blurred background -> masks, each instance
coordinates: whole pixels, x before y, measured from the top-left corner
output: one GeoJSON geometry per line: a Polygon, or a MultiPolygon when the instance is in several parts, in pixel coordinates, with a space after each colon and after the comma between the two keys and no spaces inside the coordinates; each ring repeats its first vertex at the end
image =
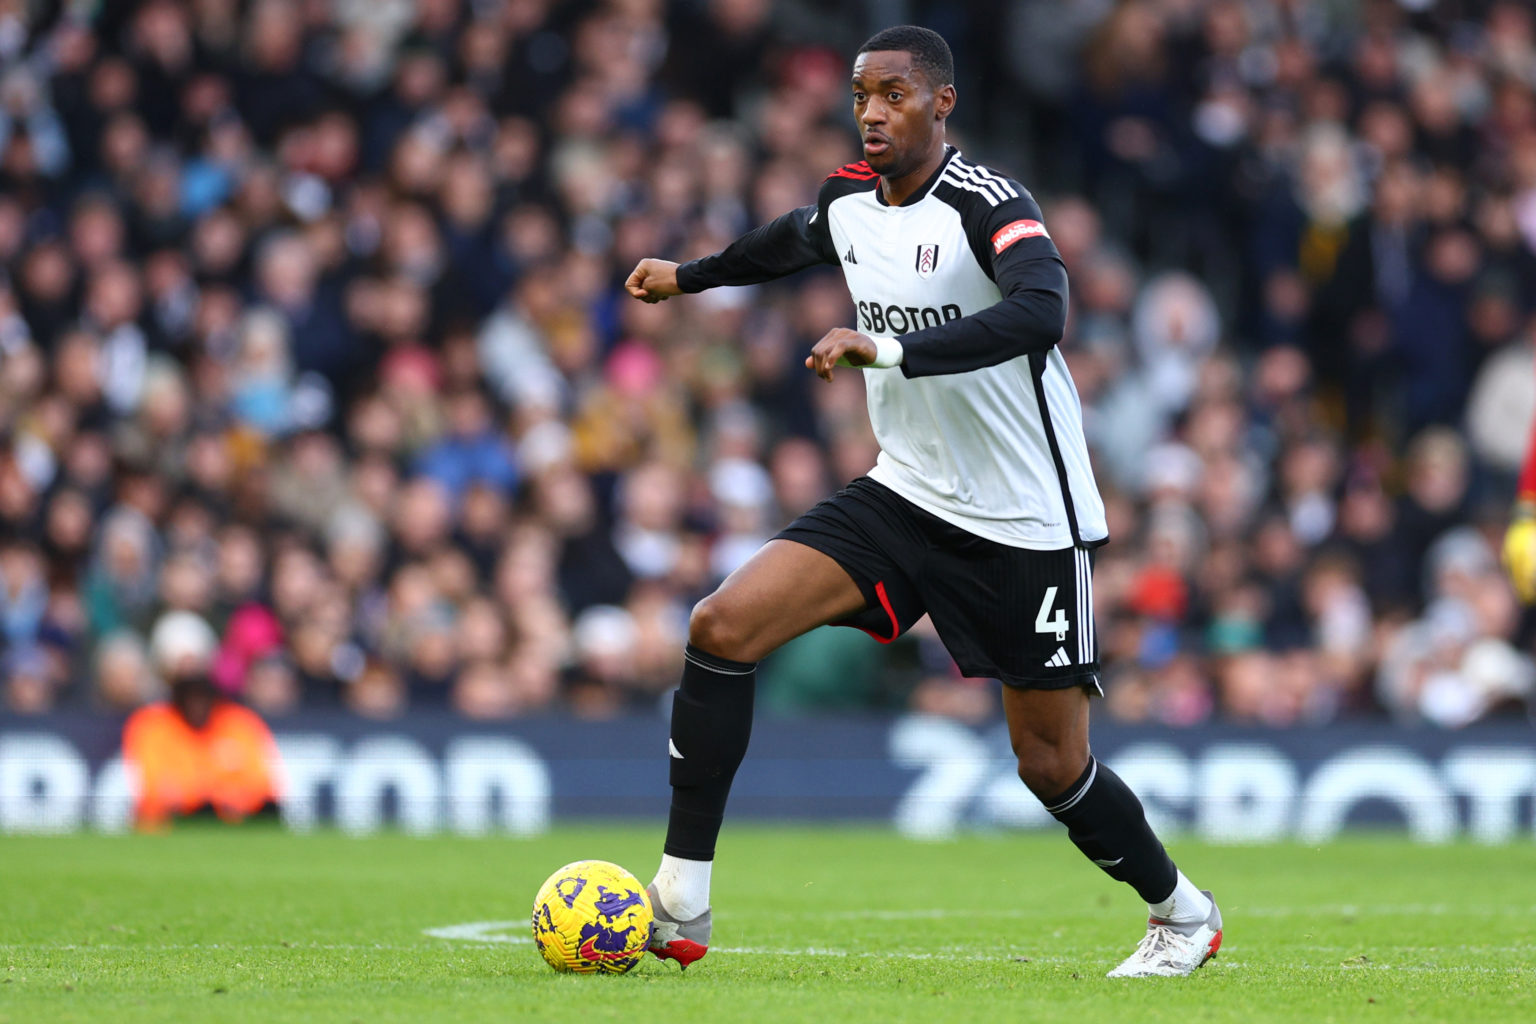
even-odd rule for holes
{"type": "MultiPolygon", "coordinates": [[[[440,711],[483,722],[539,715],[659,717],[678,673],[689,608],[788,520],[874,463],[858,373],[823,384],[800,365],[811,343],[853,315],[837,269],[649,306],[624,298],[620,283],[642,256],[697,257],[814,196],[827,172],[859,157],[845,82],[858,43],[881,26],[913,20],[947,36],[960,72],[951,141],[1032,188],[1072,275],[1072,309],[1065,341],[1112,525],[1095,589],[1108,695],[1100,719],[1175,727],[1383,722],[1449,728],[1526,712],[1534,678],[1530,626],[1495,557],[1536,405],[1536,18],[1526,3],[1471,0],[1022,0],[963,3],[724,0],[148,0],[105,3],[0,0],[0,699],[7,722],[58,713],[115,719],[164,694],[172,658],[194,653],[219,689],[272,721],[316,711],[380,722],[440,711]]],[[[993,682],[961,679],[926,623],[887,649],[846,628],[814,632],[764,663],[759,705],[773,714],[921,711],[984,727],[1000,718],[993,682]]]]}

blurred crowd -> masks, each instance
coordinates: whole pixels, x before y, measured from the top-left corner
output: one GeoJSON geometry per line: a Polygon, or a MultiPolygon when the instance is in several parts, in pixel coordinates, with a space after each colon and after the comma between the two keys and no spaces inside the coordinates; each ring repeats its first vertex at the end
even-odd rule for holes
{"type": "MultiPolygon", "coordinates": [[[[211,683],[268,716],[331,707],[381,719],[438,707],[483,720],[557,710],[595,716],[656,709],[677,678],[689,607],[797,513],[874,464],[858,374],[822,384],[800,365],[812,342],[853,315],[837,269],[649,306],[622,297],[621,281],[642,256],[696,257],[814,196],[823,176],[857,157],[846,75],[856,45],[895,16],[940,29],[956,51],[960,97],[951,139],[1034,189],[1073,280],[1067,352],[1110,513],[1112,543],[1098,552],[1095,594],[1110,715],[1125,721],[1298,725],[1364,715],[1451,726],[1526,709],[1534,681],[1529,626],[1493,555],[1536,404],[1536,21],[1526,3],[1467,0],[996,0],[969,4],[724,0],[142,0],[0,4],[0,707],[21,715],[68,708],[123,713],[159,696],[166,679],[149,639],[169,615],[207,623],[211,683]]],[[[925,623],[889,650],[846,628],[813,632],[764,664],[761,700],[782,712],[912,708],[981,722],[998,714],[992,685],[961,679],[925,623]]]]}

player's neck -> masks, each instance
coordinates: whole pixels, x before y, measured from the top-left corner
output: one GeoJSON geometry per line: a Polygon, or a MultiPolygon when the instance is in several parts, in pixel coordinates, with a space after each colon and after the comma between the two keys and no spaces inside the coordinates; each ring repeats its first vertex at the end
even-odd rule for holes
{"type": "Polygon", "coordinates": [[[932,151],[920,166],[898,177],[881,176],[881,196],[889,206],[900,206],[925,185],[944,162],[947,152],[947,146],[941,135],[932,151]]]}

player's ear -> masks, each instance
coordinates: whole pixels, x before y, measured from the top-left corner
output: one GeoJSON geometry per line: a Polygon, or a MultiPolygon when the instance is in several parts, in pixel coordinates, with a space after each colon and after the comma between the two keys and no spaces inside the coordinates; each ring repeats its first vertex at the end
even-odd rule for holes
{"type": "Polygon", "coordinates": [[[957,93],[953,84],[944,85],[935,95],[935,116],[937,121],[944,121],[953,110],[957,100],[957,93]]]}

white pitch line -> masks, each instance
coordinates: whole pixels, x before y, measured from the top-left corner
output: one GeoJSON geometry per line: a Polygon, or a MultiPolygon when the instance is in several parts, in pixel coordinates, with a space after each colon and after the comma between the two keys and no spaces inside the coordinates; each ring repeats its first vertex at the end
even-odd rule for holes
{"type": "MultiPolygon", "coordinates": [[[[1054,956],[1024,956],[1027,950],[1012,948],[981,950],[958,948],[922,951],[864,951],[825,947],[780,948],[754,946],[712,947],[715,953],[747,955],[917,961],[993,961],[1011,958],[1050,964],[1091,963],[1082,959],[1054,956]]],[[[428,929],[423,933],[436,938],[478,943],[530,944],[532,939],[521,935],[503,934],[507,929],[524,927],[522,921],[497,921],[493,922],[474,922],[428,929]]],[[[1477,965],[1451,965],[1440,967],[1425,965],[1394,965],[1366,963],[1315,964],[1266,964],[1264,968],[1323,970],[1487,971],[1496,972],[1520,969],[1477,965]]],[[[1461,944],[1429,947],[1421,949],[1405,946],[1391,947],[1396,956],[1422,956],[1448,952],[1530,955],[1536,949],[1536,945],[1492,946],[1461,944]]],[[[1338,955],[1360,952],[1359,945],[1285,944],[1286,951],[1338,955]]],[[[1222,965],[1230,967],[1247,966],[1227,959],[1222,965]]]]}
{"type": "MultiPolygon", "coordinates": [[[[1075,965],[1088,970],[1112,965],[1112,961],[1055,956],[1024,956],[1020,949],[998,949],[994,951],[853,951],[828,947],[779,948],[746,946],[742,947],[718,947],[713,951],[724,954],[904,961],[992,962],[1010,960],[1046,965],[1075,965]]],[[[0,943],[0,950],[92,952],[221,951],[231,953],[320,950],[335,951],[420,951],[421,945],[383,944],[318,944],[254,945],[220,943],[160,944],[146,945],[0,943]]],[[[1528,966],[1394,964],[1388,963],[1252,963],[1223,957],[1210,965],[1217,969],[1251,969],[1263,971],[1368,971],[1410,973],[1504,974],[1528,972],[1528,966]]],[[[531,938],[504,933],[505,929],[523,927],[522,921],[473,922],[424,930],[429,937],[486,945],[503,944],[531,944],[531,938]]],[[[1421,951],[1399,946],[1407,955],[1421,956],[1443,951],[1530,954],[1533,946],[1490,947],[1462,945],[1429,947],[1421,951]]],[[[1359,947],[1287,946],[1288,950],[1304,949],[1335,954],[1350,951],[1359,947]]]]}
{"type": "MultiPolygon", "coordinates": [[[[714,947],[714,952],[745,955],[792,956],[919,960],[981,960],[1020,955],[1018,950],[1000,950],[995,953],[957,951],[949,952],[893,952],[852,951],[833,948],[810,947],[800,948],[738,947],[714,947]]],[[[505,933],[510,929],[528,928],[525,921],[471,922],[425,929],[424,934],[434,938],[485,944],[531,944],[532,939],[526,935],[505,933]]]]}
{"type": "MultiPolygon", "coordinates": [[[[996,954],[953,952],[887,952],[852,951],[830,948],[809,947],[796,949],[787,949],[760,947],[715,947],[714,952],[747,955],[794,956],[923,960],[948,959],[986,959],[1017,954],[1011,951],[1000,951],[996,954]]],[[[524,921],[489,921],[458,924],[425,929],[424,934],[434,938],[485,944],[532,944],[532,939],[526,935],[505,933],[510,929],[529,927],[524,921]]]]}
{"type": "Polygon", "coordinates": [[[531,923],[526,920],[507,921],[470,922],[425,929],[423,933],[431,937],[450,940],[485,943],[532,944],[532,937],[526,934],[502,934],[511,929],[531,929],[531,923]]]}

